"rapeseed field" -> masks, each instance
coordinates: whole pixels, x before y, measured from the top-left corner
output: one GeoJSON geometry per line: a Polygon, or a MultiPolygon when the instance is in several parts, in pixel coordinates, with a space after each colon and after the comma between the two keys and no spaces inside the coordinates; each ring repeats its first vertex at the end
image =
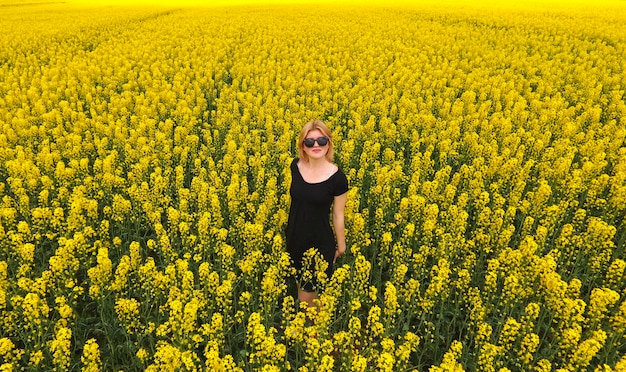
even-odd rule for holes
{"type": "Polygon", "coordinates": [[[58,2],[2,1],[0,11],[0,371],[71,370],[358,371],[626,371],[626,103],[626,3],[620,1],[502,5],[464,2],[383,4],[256,4],[204,7],[92,6],[58,2]],[[336,162],[350,179],[346,216],[348,253],[338,261],[333,277],[321,278],[319,308],[302,309],[294,296],[293,271],[283,241],[289,206],[290,165],[301,125],[313,119],[323,119],[334,132],[336,162]]]}

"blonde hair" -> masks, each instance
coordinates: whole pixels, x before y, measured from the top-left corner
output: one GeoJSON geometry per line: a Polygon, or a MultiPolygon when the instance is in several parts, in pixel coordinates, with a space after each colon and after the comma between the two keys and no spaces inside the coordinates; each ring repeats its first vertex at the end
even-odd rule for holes
{"type": "Polygon", "coordinates": [[[328,148],[327,152],[325,156],[328,161],[331,162],[333,161],[333,148],[332,135],[330,130],[325,123],[321,120],[315,120],[309,122],[305,124],[300,133],[297,144],[298,156],[301,159],[308,162],[308,156],[305,152],[303,148],[303,142],[309,132],[313,130],[318,130],[325,136],[329,138],[328,148]]]}

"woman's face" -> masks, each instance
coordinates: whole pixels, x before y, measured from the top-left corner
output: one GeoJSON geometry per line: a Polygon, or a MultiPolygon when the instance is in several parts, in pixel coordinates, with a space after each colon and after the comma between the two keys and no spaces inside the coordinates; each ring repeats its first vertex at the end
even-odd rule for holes
{"type": "MultiPolygon", "coordinates": [[[[305,152],[310,159],[320,159],[324,158],[329,149],[329,145],[327,142],[324,146],[320,146],[316,140],[313,147],[308,147],[303,144],[303,148],[305,152]]],[[[304,139],[312,138],[313,139],[317,139],[321,137],[327,137],[320,131],[316,129],[308,132],[304,139]]]]}

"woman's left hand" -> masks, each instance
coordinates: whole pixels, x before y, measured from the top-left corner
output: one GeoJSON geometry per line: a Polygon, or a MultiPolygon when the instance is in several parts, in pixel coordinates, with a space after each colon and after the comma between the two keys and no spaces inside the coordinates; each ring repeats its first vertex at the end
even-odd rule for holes
{"type": "Polygon", "coordinates": [[[337,246],[336,248],[333,263],[334,264],[338,258],[339,258],[345,254],[345,248],[342,250],[340,250],[337,246]]]}

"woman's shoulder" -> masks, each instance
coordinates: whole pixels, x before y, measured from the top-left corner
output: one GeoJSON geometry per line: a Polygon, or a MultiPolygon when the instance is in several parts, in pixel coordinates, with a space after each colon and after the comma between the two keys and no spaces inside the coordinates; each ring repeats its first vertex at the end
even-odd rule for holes
{"type": "Polygon", "coordinates": [[[347,182],[347,177],[346,175],[340,166],[336,164],[333,164],[336,170],[334,171],[333,176],[334,176],[343,182],[347,182]]]}
{"type": "Polygon", "coordinates": [[[341,195],[348,191],[349,187],[348,183],[349,183],[346,175],[338,165],[334,165],[338,168],[331,177],[334,187],[334,195],[336,196],[341,195]]]}
{"type": "Polygon", "coordinates": [[[333,167],[335,168],[335,172],[340,174],[345,175],[341,166],[335,163],[332,163],[333,167]]]}

